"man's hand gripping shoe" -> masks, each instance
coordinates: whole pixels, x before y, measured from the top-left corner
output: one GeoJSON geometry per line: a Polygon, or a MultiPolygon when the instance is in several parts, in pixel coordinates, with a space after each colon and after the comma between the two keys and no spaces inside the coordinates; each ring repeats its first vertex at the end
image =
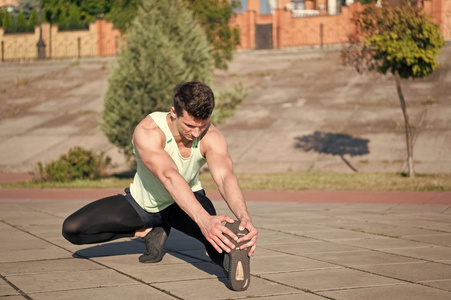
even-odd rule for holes
{"type": "MultiPolygon", "coordinates": [[[[250,249],[247,248],[240,250],[240,246],[248,242],[249,241],[244,241],[240,243],[237,242],[227,235],[225,235],[234,245],[234,249],[231,249],[230,253],[225,253],[223,267],[226,274],[230,282],[232,290],[238,291],[242,291],[246,290],[249,286],[250,282],[250,258],[248,255],[250,249]]],[[[236,221],[233,223],[227,223],[224,225],[240,238],[248,234],[247,228],[242,231],[239,230],[240,221],[236,221]]]]}

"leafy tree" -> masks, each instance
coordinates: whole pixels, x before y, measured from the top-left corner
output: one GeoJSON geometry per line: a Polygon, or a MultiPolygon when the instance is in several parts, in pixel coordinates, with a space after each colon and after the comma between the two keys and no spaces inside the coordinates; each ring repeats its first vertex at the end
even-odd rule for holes
{"type": "Polygon", "coordinates": [[[103,17],[104,14],[110,10],[113,4],[114,0],[70,0],[69,2],[76,5],[80,7],[83,16],[92,16],[96,18],[103,17]]]}
{"type": "Polygon", "coordinates": [[[138,7],[142,0],[113,0],[112,3],[111,9],[105,16],[106,20],[113,22],[115,27],[123,32],[127,31],[135,16],[138,9],[138,7]]]}
{"type": "Polygon", "coordinates": [[[67,9],[67,15],[62,17],[60,15],[59,29],[64,30],[85,29],[89,28],[89,22],[92,21],[90,17],[86,18],[82,18],[82,12],[80,8],[74,4],[70,4],[67,9]]]}
{"type": "Polygon", "coordinates": [[[43,0],[43,18],[45,22],[48,22],[52,24],[57,24],[60,22],[62,22],[67,14],[67,5],[63,5],[63,1],[57,0],[43,0]]]}
{"type": "Polygon", "coordinates": [[[43,0],[43,8],[45,21],[54,24],[58,24],[61,30],[80,29],[85,29],[89,27],[89,23],[95,21],[96,19],[104,14],[105,9],[110,1],[105,0],[101,1],[87,0],[82,0],[78,1],[74,0],[67,1],[61,0],[43,0]]]}
{"type": "Polygon", "coordinates": [[[76,6],[79,11],[80,17],[82,21],[87,22],[95,20],[97,18],[101,17],[111,9],[112,4],[114,0],[43,0],[43,7],[44,11],[51,12],[51,15],[53,15],[53,19],[57,24],[60,16],[65,17],[69,15],[71,5],[72,6],[76,6]]]}
{"type": "Polygon", "coordinates": [[[237,29],[232,30],[228,24],[233,14],[234,8],[238,8],[239,2],[235,1],[217,0],[184,0],[188,5],[205,30],[209,42],[212,46],[212,54],[217,68],[223,69],[227,69],[227,61],[231,61],[233,57],[233,51],[239,43],[239,33],[237,29]]]}
{"type": "Polygon", "coordinates": [[[134,128],[148,113],[159,110],[168,110],[173,102],[174,89],[177,85],[187,81],[202,81],[208,84],[212,77],[212,60],[205,34],[195,23],[191,11],[184,8],[180,0],[168,0],[164,1],[155,0],[142,3],[126,37],[127,46],[118,56],[116,64],[109,78],[109,87],[106,93],[102,129],[112,143],[122,149],[127,157],[131,157],[132,153],[131,139],[134,128]]]}
{"type": "Polygon", "coordinates": [[[421,78],[431,74],[438,65],[436,58],[439,54],[439,49],[445,44],[437,25],[432,22],[429,16],[416,7],[412,7],[408,1],[402,6],[395,8],[390,7],[385,1],[379,6],[374,3],[365,6],[362,11],[355,14],[353,21],[357,29],[356,33],[350,37],[349,44],[341,53],[345,63],[352,65],[360,72],[367,70],[373,70],[383,74],[391,73],[395,80],[398,96],[400,101],[405,123],[406,140],[409,172],[410,178],[415,176],[413,160],[413,147],[411,129],[406,104],[401,85],[401,79],[414,78],[421,78]]]}

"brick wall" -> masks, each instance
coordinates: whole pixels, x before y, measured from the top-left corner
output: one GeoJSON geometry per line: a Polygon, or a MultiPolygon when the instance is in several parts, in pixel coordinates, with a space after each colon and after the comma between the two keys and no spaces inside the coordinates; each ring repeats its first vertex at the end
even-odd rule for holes
{"type": "Polygon", "coordinates": [[[39,30],[40,29],[36,28],[34,33],[28,33],[12,34],[4,35],[4,31],[3,28],[0,28],[0,50],[1,60],[18,59],[32,59],[37,57],[37,51],[36,44],[39,39],[39,30]]]}
{"type": "MultiPolygon", "coordinates": [[[[104,56],[115,56],[121,45],[120,34],[119,30],[113,28],[113,24],[104,20],[98,20],[94,23],[91,23],[88,30],[59,31],[57,26],[52,26],[48,23],[42,23],[42,37],[46,46],[45,50],[46,58],[81,57],[104,56]]],[[[37,58],[37,49],[36,45],[39,39],[39,27],[36,27],[34,33],[10,34],[4,34],[3,28],[0,28],[0,39],[1,47],[0,52],[2,60],[31,59],[37,58]]]]}
{"type": "Polygon", "coordinates": [[[447,0],[443,2],[442,10],[442,20],[441,29],[443,33],[445,40],[450,41],[451,41],[451,0],[447,0]]]}
{"type": "Polygon", "coordinates": [[[277,9],[274,14],[273,33],[273,43],[275,47],[287,47],[313,45],[328,44],[338,44],[346,42],[349,34],[353,31],[353,26],[350,20],[354,11],[360,7],[359,3],[347,7],[343,7],[341,15],[307,17],[299,18],[293,18],[290,11],[281,9],[277,9]]]}
{"type": "Polygon", "coordinates": [[[273,15],[269,14],[260,15],[262,14],[256,14],[256,24],[271,24],[273,21],[273,15]]]}
{"type": "Polygon", "coordinates": [[[450,41],[451,39],[451,0],[427,0],[423,1],[423,10],[432,16],[432,20],[437,24],[439,24],[442,33],[445,40],[450,41]]]}
{"type": "Polygon", "coordinates": [[[89,30],[63,31],[58,31],[57,26],[51,26],[47,23],[42,25],[43,35],[43,39],[46,45],[46,58],[53,58],[76,57],[89,57],[96,56],[97,52],[96,45],[97,47],[96,24],[94,23],[90,24],[89,30]]]}
{"type": "Polygon", "coordinates": [[[239,49],[251,49],[255,48],[255,35],[256,11],[250,11],[248,10],[234,17],[230,22],[230,26],[234,28],[237,27],[240,31],[240,45],[236,47],[239,49]]]}
{"type": "Polygon", "coordinates": [[[255,48],[255,28],[256,24],[273,24],[273,44],[275,48],[311,45],[330,44],[339,44],[347,41],[347,37],[354,30],[350,20],[354,12],[362,7],[359,2],[347,7],[342,7],[342,15],[326,15],[311,17],[293,18],[291,12],[284,9],[281,5],[275,10],[273,15],[260,15],[253,11],[248,10],[236,16],[230,23],[232,27],[239,27],[241,34],[241,44],[238,48],[251,49],[255,48]]]}
{"type": "Polygon", "coordinates": [[[119,50],[121,45],[120,34],[119,30],[113,28],[113,23],[104,21],[99,19],[96,23],[97,31],[97,40],[98,38],[97,45],[98,49],[97,51],[97,55],[102,56],[112,56],[116,55],[119,50]]]}

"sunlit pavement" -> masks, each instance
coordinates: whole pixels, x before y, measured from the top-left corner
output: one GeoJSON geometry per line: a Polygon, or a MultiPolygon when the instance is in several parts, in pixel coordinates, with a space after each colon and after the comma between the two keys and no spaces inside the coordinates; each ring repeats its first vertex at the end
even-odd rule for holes
{"type": "MultiPolygon", "coordinates": [[[[100,195],[85,190],[79,193],[75,190],[60,190],[60,198],[46,194],[44,190],[27,195],[21,194],[16,190],[16,195],[0,193],[0,297],[7,299],[144,299],[235,299],[256,297],[265,299],[451,299],[451,193],[289,192],[284,193],[264,192],[246,193],[249,208],[255,225],[259,230],[258,246],[255,257],[251,259],[251,286],[244,292],[231,291],[221,269],[212,263],[199,242],[173,229],[165,248],[167,252],[162,261],[156,264],[140,264],[137,257],[146,249],[141,239],[122,239],[99,245],[72,245],[61,236],[61,224],[66,216],[100,195]]],[[[231,214],[223,201],[214,201],[219,214],[231,214]]],[[[218,193],[209,192],[212,200],[219,200],[218,193]]]]}

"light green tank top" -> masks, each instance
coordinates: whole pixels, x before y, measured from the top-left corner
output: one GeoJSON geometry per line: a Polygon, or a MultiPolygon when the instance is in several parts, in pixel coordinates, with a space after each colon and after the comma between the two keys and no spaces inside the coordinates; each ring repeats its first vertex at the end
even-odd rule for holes
{"type": "MultiPolygon", "coordinates": [[[[133,143],[133,151],[136,157],[137,165],[137,172],[130,186],[130,193],[137,203],[145,210],[152,213],[158,212],[166,208],[174,202],[174,201],[161,182],[143,163],[141,158],[133,143]]],[[[191,148],[191,155],[187,158],[182,157],[172,134],[167,123],[167,118],[168,113],[164,112],[154,112],[149,115],[163,132],[166,138],[166,144],[164,149],[171,157],[174,161],[180,173],[188,183],[193,192],[201,190],[202,186],[198,178],[200,168],[206,163],[206,159],[201,155],[200,148],[200,137],[193,141],[191,148]]]]}

